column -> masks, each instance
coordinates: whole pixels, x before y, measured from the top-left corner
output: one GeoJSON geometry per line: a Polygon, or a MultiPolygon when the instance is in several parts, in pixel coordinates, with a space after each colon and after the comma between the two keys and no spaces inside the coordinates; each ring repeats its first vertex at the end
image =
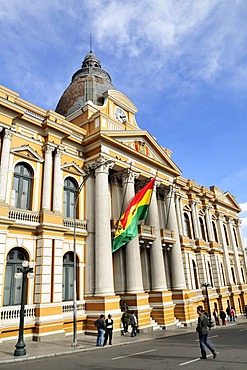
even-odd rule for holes
{"type": "Polygon", "coordinates": [[[44,171],[43,180],[42,204],[42,209],[45,210],[50,210],[51,204],[51,195],[52,175],[52,153],[54,149],[55,148],[47,143],[46,143],[43,149],[45,153],[44,171]]]}
{"type": "Polygon", "coordinates": [[[220,238],[222,245],[224,253],[224,264],[226,275],[226,279],[227,285],[233,285],[233,280],[231,270],[229,255],[224,231],[223,226],[223,219],[224,215],[221,213],[219,213],[218,216],[217,220],[219,228],[220,234],[220,238]]]}
{"type": "Polygon", "coordinates": [[[200,239],[200,235],[198,225],[198,217],[196,203],[194,200],[191,200],[190,205],[191,205],[192,213],[193,228],[194,232],[194,238],[196,239],[200,239]]]}
{"type": "MultiPolygon", "coordinates": [[[[127,293],[139,293],[143,292],[143,284],[142,273],[140,252],[139,245],[139,239],[140,238],[136,237],[126,245],[126,287],[127,293]]],[[[138,174],[130,170],[125,174],[123,175],[123,179],[125,198],[125,205],[124,209],[126,209],[132,199],[135,195],[134,181],[138,176],[138,174]]]]}
{"type": "Polygon", "coordinates": [[[95,181],[93,177],[89,177],[85,184],[86,198],[86,206],[85,204],[86,209],[85,214],[87,222],[87,227],[88,235],[86,241],[86,249],[85,261],[86,265],[85,274],[85,296],[91,296],[94,294],[95,288],[95,247],[94,249],[95,243],[95,181]]]}
{"type": "Polygon", "coordinates": [[[181,195],[179,194],[175,194],[175,205],[177,217],[178,227],[179,233],[180,235],[184,235],[183,228],[181,207],[181,195]]]}
{"type": "Polygon", "coordinates": [[[61,159],[62,151],[60,147],[59,146],[56,150],[54,162],[54,172],[53,191],[53,211],[56,212],[62,213],[61,206],[62,183],[61,174],[61,159]]]}
{"type": "Polygon", "coordinates": [[[11,130],[5,129],[3,140],[2,149],[1,159],[0,176],[0,201],[5,202],[6,202],[6,198],[7,180],[9,164],[10,151],[11,145],[11,140],[13,133],[11,130]]]}
{"type": "Polygon", "coordinates": [[[178,231],[174,198],[174,186],[170,186],[166,198],[167,205],[167,209],[169,209],[168,220],[168,228],[174,232],[174,236],[175,240],[176,240],[171,249],[171,262],[172,284],[173,289],[182,289],[186,288],[185,278],[184,271],[182,256],[178,231]]]}
{"type": "Polygon", "coordinates": [[[233,246],[234,254],[235,267],[236,277],[236,282],[237,284],[241,284],[243,283],[243,279],[242,277],[240,263],[238,253],[238,249],[236,243],[233,229],[233,225],[234,221],[232,218],[228,217],[227,221],[229,236],[230,234],[231,245],[233,246]]]}
{"type": "Polygon", "coordinates": [[[213,241],[214,240],[212,228],[212,223],[210,214],[210,210],[211,206],[207,205],[205,207],[205,218],[207,229],[209,241],[213,241]]]}
{"type": "MultiPolygon", "coordinates": [[[[114,269],[115,274],[114,275],[114,281],[115,291],[117,294],[121,294],[125,293],[126,289],[126,285],[125,260],[125,248],[120,248],[117,252],[113,253],[114,269]]],[[[121,216],[124,211],[122,204],[123,195],[122,190],[122,182],[120,185],[120,178],[122,177],[116,174],[110,178],[111,183],[112,193],[112,218],[117,221],[121,216]]]]}
{"type": "Polygon", "coordinates": [[[165,276],[164,261],[162,247],[160,232],[160,227],[157,200],[156,192],[157,182],[156,182],[154,187],[152,196],[149,208],[149,217],[150,223],[154,228],[154,232],[156,239],[154,240],[150,250],[151,264],[152,289],[152,291],[159,291],[167,289],[166,277],[165,276]]]}
{"type": "Polygon", "coordinates": [[[112,258],[112,246],[110,222],[110,205],[109,188],[108,177],[109,169],[113,165],[104,164],[104,160],[100,159],[97,163],[98,165],[102,160],[102,165],[95,170],[95,295],[114,295],[113,271],[112,258]]]}

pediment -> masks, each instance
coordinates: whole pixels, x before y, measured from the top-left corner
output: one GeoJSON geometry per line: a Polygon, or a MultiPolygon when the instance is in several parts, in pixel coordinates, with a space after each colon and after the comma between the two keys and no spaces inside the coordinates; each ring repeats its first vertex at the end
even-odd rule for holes
{"type": "Polygon", "coordinates": [[[239,205],[236,201],[234,196],[233,196],[228,192],[226,192],[219,196],[217,200],[221,203],[222,203],[230,207],[239,210],[237,211],[241,211],[241,209],[239,205]]]}
{"type": "Polygon", "coordinates": [[[132,111],[133,114],[137,113],[138,109],[129,97],[123,93],[117,90],[109,90],[102,94],[106,96],[105,97],[111,98],[115,103],[121,106],[121,105],[126,109],[127,106],[128,110],[132,111]]]}
{"type": "Polygon", "coordinates": [[[28,145],[23,145],[23,146],[11,149],[11,153],[20,157],[24,158],[38,162],[43,162],[44,160],[37,152],[28,145]]]}
{"type": "MultiPolygon", "coordinates": [[[[126,147],[126,151],[131,150],[133,154],[139,156],[143,159],[150,159],[166,167],[180,176],[181,171],[176,165],[171,158],[171,151],[159,145],[153,136],[146,131],[139,130],[141,131],[133,131],[110,133],[106,135],[117,141],[126,147]]],[[[123,154],[128,155],[128,152],[123,154]]]]}
{"type": "Polygon", "coordinates": [[[84,176],[84,172],[75,162],[72,162],[68,163],[64,163],[61,167],[61,169],[70,173],[76,174],[77,175],[84,176]]]}

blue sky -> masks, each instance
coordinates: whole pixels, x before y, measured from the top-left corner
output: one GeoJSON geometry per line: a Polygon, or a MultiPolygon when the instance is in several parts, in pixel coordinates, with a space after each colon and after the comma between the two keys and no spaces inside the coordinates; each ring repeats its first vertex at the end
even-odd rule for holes
{"type": "Polygon", "coordinates": [[[247,141],[247,0],[58,0],[9,0],[1,3],[0,12],[0,84],[5,86],[19,93],[20,97],[46,109],[54,109],[61,95],[70,82],[74,72],[80,68],[82,61],[90,48],[90,29],[92,34],[93,50],[101,62],[102,67],[110,74],[115,88],[123,92],[131,98],[139,110],[137,117],[138,125],[156,137],[161,145],[173,151],[172,158],[182,171],[182,175],[208,187],[214,185],[234,195],[242,207],[243,233],[247,246],[247,167],[246,154],[247,141]]]}

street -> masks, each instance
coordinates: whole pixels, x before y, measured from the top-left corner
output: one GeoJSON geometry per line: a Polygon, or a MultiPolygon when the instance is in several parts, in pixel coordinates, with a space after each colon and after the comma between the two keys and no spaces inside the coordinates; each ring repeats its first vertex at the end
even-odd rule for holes
{"type": "Polygon", "coordinates": [[[133,344],[129,344],[118,346],[107,346],[103,348],[96,348],[92,350],[74,354],[52,357],[29,361],[30,360],[21,361],[17,363],[5,364],[0,365],[0,369],[9,370],[15,370],[18,366],[18,370],[47,370],[51,369],[68,370],[77,370],[81,369],[96,370],[102,369],[109,370],[113,369],[124,370],[140,369],[143,370],[155,370],[198,369],[206,366],[207,370],[246,370],[247,366],[247,352],[246,348],[247,336],[247,319],[245,323],[212,329],[209,336],[209,340],[213,345],[217,352],[217,358],[213,359],[211,353],[207,350],[208,358],[201,361],[198,338],[196,333],[192,333],[170,337],[163,338],[137,343],[133,337],[133,344]]]}

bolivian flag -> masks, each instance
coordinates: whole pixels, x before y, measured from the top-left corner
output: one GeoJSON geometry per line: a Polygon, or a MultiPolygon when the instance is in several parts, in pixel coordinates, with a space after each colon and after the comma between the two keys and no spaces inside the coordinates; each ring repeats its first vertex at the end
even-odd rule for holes
{"type": "Polygon", "coordinates": [[[130,204],[118,222],[117,228],[113,242],[112,252],[114,252],[119,249],[119,248],[133,239],[138,235],[138,221],[143,220],[146,218],[150,202],[155,181],[155,176],[145,187],[140,190],[132,200],[130,204]]]}

